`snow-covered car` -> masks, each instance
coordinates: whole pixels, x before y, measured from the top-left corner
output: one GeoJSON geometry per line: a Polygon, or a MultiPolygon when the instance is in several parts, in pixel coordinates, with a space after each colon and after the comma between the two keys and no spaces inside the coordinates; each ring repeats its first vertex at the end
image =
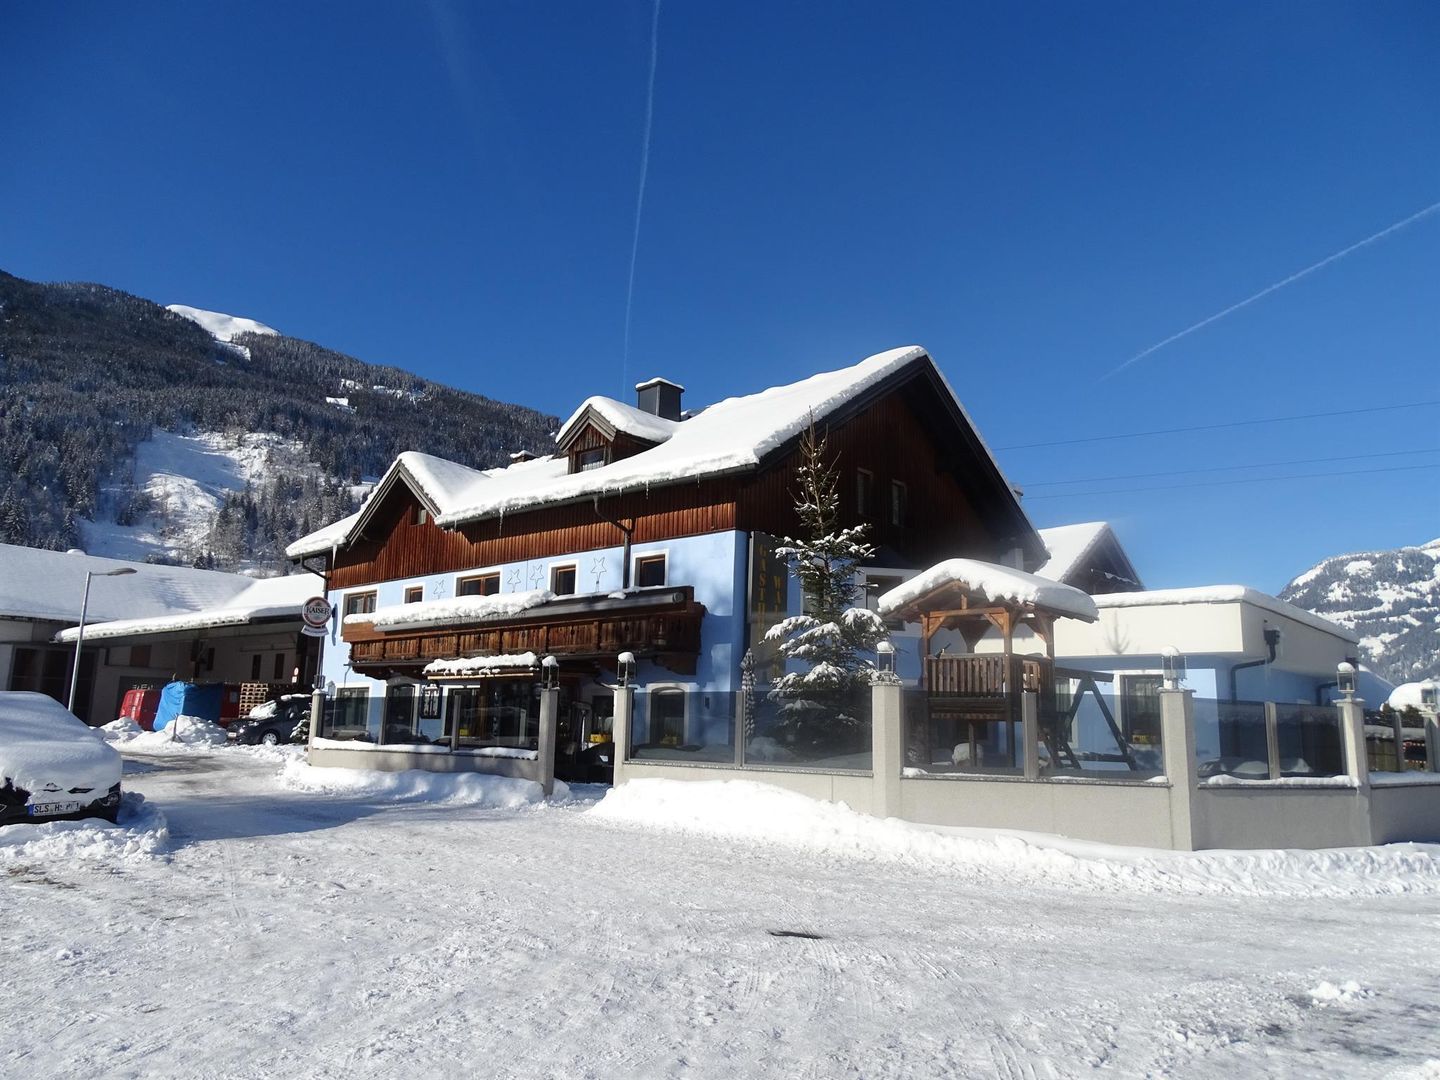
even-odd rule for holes
{"type": "Polygon", "coordinates": [[[120,804],[122,761],[120,754],[89,727],[52,698],[37,692],[0,691],[0,824],[99,817],[115,822],[120,804]]]}
{"type": "Polygon", "coordinates": [[[296,727],[307,719],[311,706],[311,697],[307,695],[284,695],[277,701],[266,702],[252,710],[248,716],[232,721],[227,730],[229,741],[252,745],[257,744],[274,745],[292,741],[296,727]]]}

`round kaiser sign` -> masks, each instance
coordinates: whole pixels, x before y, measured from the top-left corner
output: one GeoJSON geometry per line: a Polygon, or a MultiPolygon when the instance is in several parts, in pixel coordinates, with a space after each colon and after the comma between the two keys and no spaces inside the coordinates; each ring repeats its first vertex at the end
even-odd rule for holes
{"type": "Polygon", "coordinates": [[[327,632],[332,612],[332,606],[325,598],[317,596],[307,600],[302,607],[302,633],[308,636],[323,637],[327,632]]]}

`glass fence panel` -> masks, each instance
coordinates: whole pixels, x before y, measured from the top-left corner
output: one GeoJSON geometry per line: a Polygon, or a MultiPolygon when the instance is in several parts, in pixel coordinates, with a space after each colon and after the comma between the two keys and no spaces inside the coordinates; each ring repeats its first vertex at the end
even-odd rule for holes
{"type": "Polygon", "coordinates": [[[1279,703],[1276,707],[1276,720],[1280,775],[1284,777],[1322,777],[1343,775],[1345,771],[1339,713],[1335,707],[1279,703]]]}
{"type": "Polygon", "coordinates": [[[338,689],[334,698],[326,703],[320,730],[316,737],[340,741],[354,741],[379,742],[383,713],[379,706],[381,698],[373,703],[368,689],[351,687],[338,689]]]}
{"type": "Polygon", "coordinates": [[[854,694],[821,694],[781,697],[769,692],[757,692],[742,704],[745,765],[853,770],[868,770],[872,767],[871,692],[867,687],[854,694]]]}
{"type": "Polygon", "coordinates": [[[447,728],[453,726],[457,747],[470,749],[493,747],[533,750],[538,748],[540,691],[537,684],[526,681],[497,679],[486,685],[451,688],[446,701],[447,728]]]}
{"type": "Polygon", "coordinates": [[[736,710],[743,705],[744,695],[728,692],[654,688],[636,693],[631,724],[630,760],[658,760],[696,763],[733,764],[737,763],[736,730],[736,710]]]}
{"type": "Polygon", "coordinates": [[[1269,756],[1264,703],[1219,701],[1197,698],[1194,702],[1197,777],[1202,781],[1217,776],[1232,776],[1238,779],[1264,780],[1270,777],[1269,756]]]}
{"type": "Polygon", "coordinates": [[[907,690],[903,697],[905,767],[934,774],[963,773],[1010,775],[1023,775],[1023,756],[1020,747],[1020,726],[1002,707],[991,709],[968,707],[950,698],[933,698],[923,690],[907,690]]]}
{"type": "Polygon", "coordinates": [[[1055,712],[1048,711],[1048,700],[1042,696],[1039,703],[1042,738],[1040,752],[1042,775],[1055,776],[1073,775],[1092,778],[1120,780],[1145,780],[1164,773],[1162,727],[1158,714],[1158,691],[1141,694],[1126,686],[1126,692],[1117,695],[1114,684],[1077,680],[1073,690],[1057,695],[1055,712]]]}

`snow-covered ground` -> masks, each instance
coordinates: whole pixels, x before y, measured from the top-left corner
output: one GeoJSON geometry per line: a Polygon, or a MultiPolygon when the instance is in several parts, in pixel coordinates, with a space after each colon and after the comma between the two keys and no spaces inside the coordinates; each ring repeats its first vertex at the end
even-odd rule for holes
{"type": "Polygon", "coordinates": [[[1328,855],[1163,855],[876,822],[754,785],[635,785],[595,806],[600,789],[576,789],[547,804],[517,780],[498,786],[450,777],[390,781],[355,773],[334,784],[299,762],[296,749],[172,748],[167,754],[127,752],[127,829],[72,824],[0,830],[0,927],[8,1007],[0,1013],[0,1075],[272,1077],[993,1076],[1440,1076],[1440,849],[1417,847],[1328,855]]]}

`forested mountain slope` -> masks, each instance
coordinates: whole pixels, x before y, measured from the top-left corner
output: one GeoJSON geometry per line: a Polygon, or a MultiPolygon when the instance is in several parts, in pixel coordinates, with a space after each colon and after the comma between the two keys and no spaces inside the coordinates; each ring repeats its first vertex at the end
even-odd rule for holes
{"type": "MultiPolygon", "coordinates": [[[[285,542],[351,511],[359,478],[380,474],[399,451],[417,449],[478,467],[498,466],[514,450],[548,451],[557,418],[429,381],[394,367],[376,365],[282,334],[247,332],[222,341],[195,321],[158,304],[99,284],[35,284],[0,271],[0,541],[56,549],[91,543],[99,554],[116,526],[154,548],[151,557],[232,568],[282,570],[285,542]],[[229,454],[244,465],[233,470],[233,490],[220,478],[191,492],[184,479],[155,488],[153,474],[135,475],[137,447],[156,447],[155,432],[189,439],[206,454],[229,454]],[[187,528],[175,527],[182,509],[191,513],[187,528]]],[[[476,382],[483,381],[484,362],[477,362],[476,382]]]]}
{"type": "Polygon", "coordinates": [[[1379,674],[1397,684],[1440,676],[1440,538],[1420,546],[1349,554],[1328,558],[1291,581],[1280,594],[1282,598],[1348,627],[1360,636],[1365,661],[1379,674]]]}

